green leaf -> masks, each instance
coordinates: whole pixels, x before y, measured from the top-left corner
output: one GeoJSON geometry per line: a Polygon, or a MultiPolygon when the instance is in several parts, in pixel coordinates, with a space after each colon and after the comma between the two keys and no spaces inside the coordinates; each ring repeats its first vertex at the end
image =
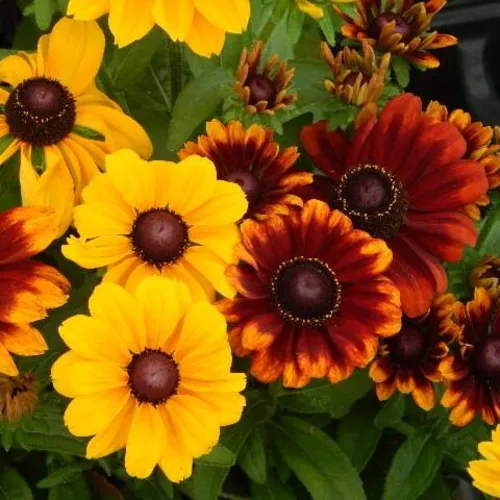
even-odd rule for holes
{"type": "Polygon", "coordinates": [[[251,13],[250,28],[252,32],[256,39],[260,38],[261,33],[270,20],[273,12],[274,4],[274,0],[271,1],[267,0],[251,0],[251,13]]]}
{"type": "Polygon", "coordinates": [[[366,499],[363,489],[361,479],[347,458],[335,442],[324,432],[305,421],[295,417],[283,417],[269,425],[271,428],[270,437],[281,454],[282,458],[292,470],[312,496],[313,500],[324,500],[330,498],[338,500],[362,500],[366,499]]]}
{"type": "Polygon", "coordinates": [[[347,414],[354,403],[358,400],[363,398],[373,386],[373,382],[368,377],[365,370],[357,370],[351,377],[346,380],[336,384],[332,384],[327,381],[313,381],[302,389],[292,390],[281,389],[278,395],[278,403],[281,408],[298,413],[311,414],[327,412],[331,414],[334,418],[341,418],[347,414]]]}
{"type": "Polygon", "coordinates": [[[89,128],[79,125],[74,124],[76,125],[73,126],[72,132],[85,138],[97,141],[105,141],[105,137],[101,134],[89,128]]]}
{"type": "Polygon", "coordinates": [[[200,457],[197,461],[198,464],[201,464],[218,467],[225,467],[225,468],[233,466],[236,460],[235,454],[230,450],[224,446],[220,444],[218,444],[208,454],[200,457]]]}
{"type": "Polygon", "coordinates": [[[333,9],[329,8],[324,8],[324,15],[318,22],[322,32],[325,37],[328,44],[333,47],[336,45],[335,34],[339,31],[340,27],[343,23],[342,19],[333,9]]]}
{"type": "Polygon", "coordinates": [[[166,478],[162,471],[157,468],[153,473],[150,478],[142,480],[135,479],[129,482],[129,488],[133,491],[135,496],[139,499],[169,500],[174,498],[174,492],[172,483],[166,478]]]}
{"type": "Polygon", "coordinates": [[[384,403],[382,409],[377,414],[374,420],[374,424],[377,428],[382,429],[390,427],[398,422],[403,418],[405,411],[405,398],[403,394],[397,393],[384,403]]]}
{"type": "Polygon", "coordinates": [[[437,474],[434,480],[424,494],[419,497],[418,496],[418,500],[454,500],[441,474],[437,474]]]}
{"type": "Polygon", "coordinates": [[[276,54],[283,60],[289,60],[294,58],[294,48],[295,44],[293,42],[288,36],[288,16],[286,13],[274,28],[269,37],[263,53],[262,61],[266,61],[271,57],[276,54]]]}
{"type": "Polygon", "coordinates": [[[328,126],[329,130],[333,130],[339,128],[346,129],[353,121],[358,113],[358,109],[354,106],[346,106],[340,108],[331,114],[328,115],[328,126]]]}
{"type": "Polygon", "coordinates": [[[431,433],[425,432],[417,432],[406,440],[399,448],[395,455],[386,478],[382,500],[415,500],[429,487],[439,469],[442,459],[442,451],[439,445],[435,442],[431,433]]]}
{"type": "Polygon", "coordinates": [[[69,483],[75,480],[75,476],[78,476],[83,471],[91,469],[93,465],[91,462],[81,462],[72,464],[62,467],[55,471],[45,478],[41,480],[37,483],[37,488],[45,489],[49,489],[59,485],[69,483]]]}
{"type": "Polygon", "coordinates": [[[83,474],[78,474],[71,483],[57,485],[51,489],[48,496],[48,500],[66,500],[70,499],[77,500],[96,500],[93,497],[88,484],[83,474]]]}
{"type": "MultiPolygon", "coordinates": [[[[1,211],[21,205],[21,199],[19,179],[19,158],[13,157],[0,167],[0,209],[1,211]]],[[[2,139],[0,139],[0,152],[1,150],[2,139]]]]}
{"type": "Polygon", "coordinates": [[[250,484],[253,499],[260,500],[296,500],[297,496],[291,487],[281,482],[273,475],[269,475],[269,476],[264,484],[252,483],[250,484]]]}
{"type": "Polygon", "coordinates": [[[290,42],[294,45],[298,42],[302,33],[302,30],[305,18],[305,13],[300,10],[301,9],[293,8],[289,10],[288,16],[287,31],[290,42]]]}
{"type": "Polygon", "coordinates": [[[350,460],[357,471],[361,472],[373,454],[378,444],[382,431],[373,425],[373,420],[377,411],[377,404],[372,398],[368,398],[356,403],[350,413],[340,421],[337,431],[337,440],[338,444],[350,460]]]}
{"type": "Polygon", "coordinates": [[[476,251],[483,255],[485,254],[494,255],[500,255],[500,208],[493,208],[488,211],[486,216],[482,220],[479,227],[479,234],[476,246],[476,251]]]}
{"type": "Polygon", "coordinates": [[[394,75],[399,86],[403,88],[407,87],[410,81],[410,70],[411,66],[409,62],[405,59],[396,55],[391,58],[391,63],[394,75]]]}
{"type": "Polygon", "coordinates": [[[32,147],[31,161],[34,169],[40,174],[42,174],[45,170],[46,166],[45,161],[45,157],[43,148],[39,147],[32,147]]]}
{"type": "Polygon", "coordinates": [[[53,0],[34,0],[34,10],[35,20],[38,27],[43,31],[47,30],[50,26],[53,17],[55,13],[58,9],[57,3],[53,0]]]}
{"type": "Polygon", "coordinates": [[[20,474],[13,468],[6,464],[0,464],[0,500],[33,500],[33,496],[28,484],[20,474]]]}
{"type": "Polygon", "coordinates": [[[178,150],[200,124],[201,124],[213,114],[222,101],[221,87],[231,81],[230,75],[222,69],[218,68],[208,73],[205,73],[196,79],[192,80],[182,91],[174,106],[172,117],[168,133],[167,144],[168,148],[173,151],[178,150]]]}
{"type": "Polygon", "coordinates": [[[0,60],[10,55],[12,55],[16,53],[17,51],[15,50],[2,48],[1,50],[0,48],[0,60]]]}
{"type": "Polygon", "coordinates": [[[238,457],[237,462],[241,468],[254,482],[262,484],[266,482],[267,476],[267,465],[265,448],[261,433],[258,427],[248,438],[244,444],[238,457]]]}

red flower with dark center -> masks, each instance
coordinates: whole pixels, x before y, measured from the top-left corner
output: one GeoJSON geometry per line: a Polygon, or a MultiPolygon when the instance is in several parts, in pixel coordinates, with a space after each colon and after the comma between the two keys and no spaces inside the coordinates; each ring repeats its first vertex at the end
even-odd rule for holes
{"type": "Polygon", "coordinates": [[[473,223],[463,208],[481,198],[489,187],[483,166],[473,159],[463,159],[467,149],[466,142],[457,128],[449,123],[440,123],[422,113],[421,99],[410,94],[402,94],[388,103],[378,119],[371,118],[357,130],[351,140],[340,130],[329,132],[325,121],[303,127],[301,138],[303,145],[316,164],[330,179],[331,187],[325,191],[324,182],[314,184],[321,187],[322,197],[328,195],[333,206],[340,209],[353,220],[355,226],[386,240],[394,255],[393,263],[386,275],[400,288],[403,311],[409,317],[419,317],[427,312],[436,293],[443,293],[447,287],[447,277],[440,260],[456,262],[460,260],[465,245],[475,245],[477,234],[473,223]]]}
{"type": "Polygon", "coordinates": [[[440,404],[451,409],[450,420],[456,426],[464,426],[471,422],[478,413],[488,425],[500,422],[500,311],[484,288],[476,288],[473,300],[465,304],[456,302],[454,309],[457,324],[462,327],[459,339],[460,350],[444,359],[439,367],[444,379],[449,384],[440,404]]]}
{"type": "Polygon", "coordinates": [[[392,256],[386,244],[381,240],[371,238],[366,232],[353,228],[350,220],[339,211],[330,209],[326,203],[312,199],[301,208],[292,207],[288,215],[271,217],[262,222],[247,220],[241,225],[242,243],[235,248],[242,264],[229,266],[226,274],[240,294],[235,300],[221,300],[218,305],[232,327],[229,336],[233,351],[240,356],[252,356],[251,372],[258,380],[267,383],[282,377],[285,387],[302,387],[313,378],[327,377],[331,382],[337,382],[350,376],[356,367],[365,367],[376,355],[379,337],[391,336],[401,329],[401,315],[399,293],[393,283],[382,274],[390,264],[392,256]]]}
{"type": "Polygon", "coordinates": [[[440,361],[449,353],[448,345],[456,339],[459,329],[452,319],[453,307],[456,299],[450,294],[438,296],[434,301],[429,313],[418,319],[403,318],[403,327],[397,335],[381,342],[381,358],[373,362],[370,368],[370,376],[376,383],[376,391],[380,400],[386,400],[397,390],[402,393],[411,394],[416,404],[425,410],[430,410],[435,404],[436,395],[433,383],[442,381],[442,376],[439,370],[440,361]]]}

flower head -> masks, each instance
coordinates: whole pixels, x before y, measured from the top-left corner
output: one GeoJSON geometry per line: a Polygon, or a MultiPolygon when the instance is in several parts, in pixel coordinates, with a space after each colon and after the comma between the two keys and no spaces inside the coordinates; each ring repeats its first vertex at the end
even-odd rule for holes
{"type": "Polygon", "coordinates": [[[55,210],[60,228],[55,236],[59,236],[66,231],[72,219],[74,204],[79,202],[82,189],[103,168],[105,154],[123,147],[134,149],[144,157],[149,157],[152,152],[151,142],[140,125],[124,114],[118,106],[96,88],[95,79],[103,58],[104,48],[104,35],[96,22],[81,22],[63,18],[54,27],[51,34],[40,37],[37,54],[20,52],[0,60],[0,80],[9,86],[0,88],[0,135],[4,149],[0,151],[0,165],[20,150],[21,155],[20,178],[23,204],[49,206],[55,210]]]}
{"type": "Polygon", "coordinates": [[[235,91],[246,107],[246,111],[251,114],[260,113],[272,115],[277,111],[284,109],[297,101],[297,94],[288,91],[295,74],[295,69],[288,69],[288,63],[280,60],[277,55],[272,56],[264,65],[262,69],[260,68],[263,48],[263,43],[258,41],[250,52],[245,48],[242,52],[238,69],[235,91]]]}
{"type": "Polygon", "coordinates": [[[69,283],[57,270],[43,263],[30,260],[29,259],[44,250],[54,238],[57,231],[57,221],[53,212],[49,209],[41,207],[22,207],[0,212],[0,287],[1,291],[0,310],[0,372],[13,377],[19,374],[11,354],[27,356],[40,355],[47,349],[47,345],[39,331],[29,324],[47,317],[47,309],[59,307],[66,302],[69,283]]]}
{"type": "Polygon", "coordinates": [[[209,158],[216,166],[218,178],[238,184],[244,191],[249,204],[246,216],[258,219],[263,219],[273,214],[287,214],[291,205],[302,206],[302,200],[289,192],[295,189],[308,184],[312,181],[312,173],[292,171],[293,166],[299,155],[296,147],[290,147],[280,152],[280,145],[275,142],[272,129],[266,128],[259,125],[253,125],[246,130],[240,121],[232,121],[227,126],[216,120],[207,123],[207,134],[199,137],[197,143],[188,142],[178,155],[182,159],[195,155],[209,158]]]}
{"type": "Polygon", "coordinates": [[[378,348],[378,338],[396,334],[401,329],[401,316],[399,294],[393,283],[381,274],[390,266],[392,255],[384,242],[370,237],[367,233],[353,228],[350,220],[338,211],[332,210],[323,202],[311,199],[302,209],[293,207],[288,215],[275,216],[260,222],[248,220],[241,225],[242,242],[236,249],[242,263],[228,267],[227,275],[240,295],[234,300],[225,299],[219,302],[219,307],[233,327],[228,335],[235,354],[252,357],[251,373],[260,381],[267,383],[282,377],[285,387],[302,387],[312,379],[326,377],[332,382],[337,382],[350,376],[356,367],[365,367],[374,357],[378,348]]]}
{"type": "Polygon", "coordinates": [[[457,338],[459,329],[452,319],[453,307],[455,300],[453,296],[449,294],[437,297],[434,301],[429,312],[422,317],[415,319],[403,318],[403,327],[398,334],[381,342],[381,358],[373,362],[370,368],[370,376],[376,383],[376,391],[380,400],[386,400],[394,393],[396,389],[402,393],[411,394],[416,404],[425,410],[429,410],[434,407],[436,396],[433,382],[439,382],[443,379],[439,369],[440,362],[449,352],[448,345],[457,338]]]}
{"type": "Polygon", "coordinates": [[[459,302],[455,304],[454,311],[457,323],[462,329],[459,338],[460,350],[447,357],[441,362],[440,369],[448,387],[440,403],[447,408],[452,408],[450,415],[450,420],[454,425],[463,426],[471,422],[478,413],[486,423],[491,425],[500,421],[500,317],[491,298],[484,288],[476,288],[474,295],[474,299],[466,304],[459,302]]]}
{"type": "Polygon", "coordinates": [[[147,162],[131,151],[123,150],[106,157],[106,173],[97,176],[83,192],[83,204],[75,209],[75,225],[81,238],[71,237],[62,249],[64,255],[81,266],[89,269],[108,267],[104,280],[134,287],[147,275],[161,275],[186,282],[194,298],[214,298],[214,289],[225,296],[232,296],[235,292],[223,275],[227,264],[235,261],[233,247],[239,240],[239,232],[235,223],[245,214],[248,205],[243,190],[234,183],[216,179],[216,168],[208,159],[192,156],[177,164],[161,161],[147,162]]]}
{"type": "Polygon", "coordinates": [[[38,403],[38,396],[39,382],[35,375],[30,373],[23,373],[16,376],[11,377],[0,374],[0,421],[5,420],[9,422],[17,422],[33,411],[38,403]]]}
{"type": "Polygon", "coordinates": [[[105,456],[126,447],[125,466],[130,476],[147,478],[157,464],[171,481],[178,482],[190,476],[193,459],[207,453],[218,442],[220,426],[229,425],[239,420],[246,400],[238,393],[245,388],[245,374],[230,373],[232,358],[227,338],[225,320],[215,307],[204,301],[193,303],[184,284],[160,277],[149,277],[131,293],[114,284],[105,283],[96,288],[89,301],[90,316],[79,315],[67,319],[58,331],[70,350],[55,362],[52,368],[52,378],[55,390],[72,399],[63,417],[71,433],[77,436],[93,436],[87,447],[87,459],[105,456]]]}
{"type": "Polygon", "coordinates": [[[478,263],[472,272],[470,280],[472,287],[477,288],[485,288],[495,301],[500,297],[500,258],[488,256],[484,256],[478,263]]]}
{"type": "Polygon", "coordinates": [[[388,102],[378,120],[371,118],[357,130],[351,140],[340,130],[329,132],[325,121],[304,127],[301,136],[303,145],[316,164],[331,180],[328,192],[331,204],[351,218],[355,227],[365,230],[373,236],[385,239],[394,256],[393,263],[386,275],[400,288],[403,311],[409,317],[419,317],[427,312],[436,293],[443,293],[447,286],[446,274],[439,260],[459,261],[465,245],[474,245],[477,237],[476,230],[470,218],[462,209],[485,194],[488,186],[483,166],[475,160],[463,159],[467,146],[462,134],[452,124],[435,122],[422,112],[421,100],[410,94],[403,94],[388,102]]]}
{"type": "Polygon", "coordinates": [[[406,0],[401,1],[389,0],[356,0],[357,16],[353,19],[336,6],[337,11],[347,23],[341,27],[341,34],[348,38],[358,40],[365,40],[373,47],[382,52],[386,52],[403,57],[417,66],[425,68],[435,68],[439,66],[439,60],[433,55],[427,50],[446,47],[458,44],[456,37],[449,35],[442,35],[435,32],[428,32],[432,20],[435,14],[445,6],[447,0],[428,0],[424,1],[406,0]]]}
{"type": "Polygon", "coordinates": [[[241,33],[246,29],[250,16],[250,0],[220,0],[216,2],[203,0],[183,0],[182,2],[166,0],[130,0],[125,3],[106,0],[69,0],[67,14],[81,20],[94,20],[109,12],[109,27],[115,38],[115,42],[118,46],[122,47],[142,38],[154,28],[155,24],[161,27],[170,37],[174,41],[185,42],[195,53],[209,58],[213,54],[220,54],[224,44],[226,33],[241,33]]]}

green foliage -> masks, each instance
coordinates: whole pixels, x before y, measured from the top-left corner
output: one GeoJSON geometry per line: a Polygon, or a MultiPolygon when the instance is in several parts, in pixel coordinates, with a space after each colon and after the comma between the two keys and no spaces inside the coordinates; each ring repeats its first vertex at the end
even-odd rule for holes
{"type": "Polygon", "coordinates": [[[7,464],[0,464],[0,500],[33,500],[33,495],[29,486],[17,470],[7,464]]]}

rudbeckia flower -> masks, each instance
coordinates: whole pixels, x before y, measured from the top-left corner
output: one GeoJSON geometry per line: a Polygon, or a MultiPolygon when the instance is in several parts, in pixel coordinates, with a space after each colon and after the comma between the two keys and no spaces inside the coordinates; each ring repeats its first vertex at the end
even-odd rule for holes
{"type": "Polygon", "coordinates": [[[8,422],[17,422],[30,413],[35,409],[38,403],[38,396],[39,382],[36,376],[31,373],[22,373],[18,375],[11,377],[0,374],[0,421],[5,420],[8,422]]]}
{"type": "Polygon", "coordinates": [[[495,498],[500,497],[500,425],[492,432],[491,441],[487,441],[479,443],[478,448],[479,453],[484,457],[483,459],[471,461],[467,470],[473,479],[473,484],[475,488],[495,498]]]}
{"type": "Polygon", "coordinates": [[[482,288],[486,289],[493,299],[496,300],[500,298],[500,257],[493,257],[486,255],[478,263],[471,273],[470,282],[473,288],[482,288]]]}
{"type": "Polygon", "coordinates": [[[74,204],[79,202],[81,190],[97,174],[104,163],[104,155],[122,147],[134,149],[145,158],[152,154],[151,142],[140,125],[123,113],[117,105],[96,88],[94,81],[102,61],[105,41],[102,31],[95,22],[81,22],[63,18],[53,27],[53,33],[40,37],[37,54],[19,52],[0,61],[0,82],[5,82],[9,87],[0,87],[0,165],[17,152],[21,153],[20,177],[23,205],[51,206],[56,212],[60,226],[55,238],[65,232],[71,222],[74,204]]]}
{"type": "Polygon", "coordinates": [[[387,400],[396,390],[406,394],[411,394],[413,399],[418,406],[427,411],[435,406],[436,394],[433,383],[442,381],[442,376],[439,370],[440,361],[449,353],[449,344],[455,340],[459,332],[459,327],[452,321],[453,307],[456,299],[450,294],[438,296],[434,301],[430,310],[425,316],[415,319],[403,318],[403,327],[398,334],[381,342],[381,358],[374,361],[370,367],[370,376],[376,383],[376,393],[380,400],[387,400]]]}
{"type": "Polygon", "coordinates": [[[259,125],[253,125],[246,130],[241,122],[232,121],[227,126],[214,119],[206,125],[207,134],[199,137],[197,143],[188,142],[179,153],[181,160],[195,154],[209,159],[216,165],[218,178],[238,184],[244,191],[249,204],[246,217],[262,219],[274,214],[287,214],[291,205],[302,206],[302,200],[297,196],[290,194],[292,190],[305,186],[312,182],[312,173],[293,171],[294,164],[299,156],[296,147],[290,147],[280,152],[280,146],[275,142],[272,129],[266,128],[259,125]]]}
{"type": "Polygon", "coordinates": [[[104,280],[134,288],[144,277],[151,275],[163,275],[186,283],[195,298],[213,299],[215,290],[225,296],[233,296],[235,291],[224,275],[225,266],[235,261],[234,245],[241,239],[236,223],[246,212],[248,205],[245,195],[237,184],[217,179],[215,166],[208,159],[192,156],[177,164],[163,161],[146,162],[131,150],[121,150],[106,157],[106,173],[97,176],[82,193],[84,204],[75,209],[75,225],[81,237],[70,237],[61,251],[67,258],[88,269],[108,267],[104,280]]]}
{"type": "Polygon", "coordinates": [[[260,222],[247,220],[241,225],[242,241],[236,248],[242,263],[228,267],[227,276],[240,295],[233,300],[223,299],[218,304],[228,322],[233,325],[228,337],[236,355],[252,357],[251,372],[260,382],[269,383],[282,377],[285,387],[302,387],[312,379],[326,377],[333,383],[349,377],[356,367],[365,367],[376,355],[380,337],[388,337],[397,333],[401,328],[401,315],[399,293],[394,284],[382,274],[391,265],[392,253],[382,240],[373,239],[364,231],[353,229],[351,221],[339,211],[331,210],[325,202],[310,200],[302,209],[293,207],[289,215],[275,216],[260,222]]]}
{"type": "Polygon", "coordinates": [[[418,2],[414,0],[356,0],[357,15],[353,18],[346,14],[339,8],[335,7],[338,13],[348,23],[341,27],[341,32],[345,37],[356,40],[365,40],[381,52],[388,52],[402,57],[417,66],[424,68],[435,68],[439,66],[439,61],[435,55],[428,53],[428,49],[437,49],[451,46],[458,43],[457,37],[440,34],[436,31],[428,32],[432,19],[446,4],[448,0],[428,0],[418,2]]]}
{"type": "Polygon", "coordinates": [[[178,482],[191,475],[193,459],[209,452],[218,441],[220,427],[236,423],[240,418],[246,400],[238,393],[245,388],[245,374],[230,372],[232,357],[227,339],[226,322],[215,306],[202,302],[193,303],[184,284],[159,277],[149,277],[132,294],[115,284],[102,284],[96,288],[89,301],[90,316],[79,315],[66,319],[58,331],[70,350],[55,362],[52,368],[52,378],[55,389],[72,400],[66,410],[64,420],[71,433],[77,436],[93,436],[87,447],[87,459],[96,459],[126,448],[125,467],[130,476],[148,478],[157,464],[171,481],[178,482]]]}
{"type": "Polygon", "coordinates": [[[448,387],[442,398],[441,404],[447,408],[452,408],[450,415],[450,420],[454,425],[461,426],[468,425],[478,414],[489,425],[500,422],[500,317],[491,298],[484,288],[476,288],[474,294],[474,299],[466,304],[457,301],[454,311],[457,323],[462,329],[459,339],[460,350],[447,357],[441,362],[440,369],[448,387]]]}
{"type": "Polygon", "coordinates": [[[352,219],[355,227],[365,230],[373,236],[384,239],[393,252],[394,260],[386,275],[400,288],[403,311],[409,317],[419,317],[427,312],[435,295],[447,291],[447,276],[439,260],[460,261],[465,245],[474,245],[478,236],[471,218],[464,212],[464,208],[486,194],[488,183],[483,166],[475,160],[463,158],[468,148],[462,134],[451,123],[438,123],[423,113],[421,99],[410,94],[403,94],[388,102],[377,121],[373,116],[357,130],[351,140],[340,130],[329,132],[325,121],[303,127],[301,138],[303,145],[316,164],[331,180],[328,195],[331,203],[352,219]]]}
{"type": "Polygon", "coordinates": [[[81,20],[94,20],[109,12],[109,27],[115,38],[115,42],[120,48],[144,37],[157,23],[175,41],[184,42],[196,53],[203,56],[209,57],[213,54],[220,54],[224,44],[226,33],[241,33],[246,29],[250,16],[250,0],[130,0],[126,2],[111,2],[107,0],[69,0],[67,14],[81,20]]]}
{"type": "Polygon", "coordinates": [[[11,354],[27,356],[39,355],[46,351],[47,345],[39,331],[29,324],[47,317],[47,309],[59,307],[66,302],[69,283],[57,270],[45,264],[28,259],[44,250],[54,238],[57,232],[56,218],[51,210],[41,207],[19,207],[0,213],[0,279],[1,289],[0,312],[0,372],[13,377],[19,374],[11,354]]]}

